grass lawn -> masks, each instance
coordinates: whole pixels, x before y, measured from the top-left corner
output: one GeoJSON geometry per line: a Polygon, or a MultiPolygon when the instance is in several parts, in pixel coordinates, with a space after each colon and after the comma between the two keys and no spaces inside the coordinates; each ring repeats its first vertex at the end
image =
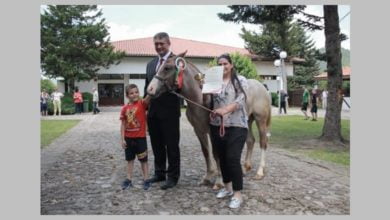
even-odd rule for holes
{"type": "Polygon", "coordinates": [[[42,148],[49,145],[53,140],[57,138],[80,122],[80,120],[41,120],[41,148],[42,148]]]}
{"type": "MultiPolygon", "coordinates": [[[[287,149],[296,152],[303,153],[308,156],[317,159],[324,160],[348,166],[350,161],[349,147],[349,143],[343,146],[332,143],[319,141],[317,138],[321,136],[324,122],[324,118],[318,118],[319,121],[303,120],[303,116],[294,115],[290,116],[273,116],[271,122],[271,134],[270,141],[271,147],[275,146],[287,149]]],[[[342,135],[346,140],[350,140],[350,120],[342,120],[342,135]]]]}

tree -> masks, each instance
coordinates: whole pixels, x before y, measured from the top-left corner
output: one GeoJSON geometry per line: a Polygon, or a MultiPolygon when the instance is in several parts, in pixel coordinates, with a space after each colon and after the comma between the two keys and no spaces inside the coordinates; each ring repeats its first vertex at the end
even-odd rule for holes
{"type": "Polygon", "coordinates": [[[109,33],[105,24],[105,20],[102,16],[102,11],[97,9],[97,5],[49,5],[41,15],[41,66],[44,71],[46,76],[52,78],[63,77],[65,82],[65,91],[68,92],[68,83],[72,90],[76,81],[93,79],[96,75],[96,72],[102,67],[107,67],[112,64],[118,64],[120,60],[124,56],[124,52],[114,52],[114,48],[110,43],[109,33]]]}
{"type": "MultiPolygon", "coordinates": [[[[230,56],[234,65],[234,67],[239,74],[246,77],[248,79],[254,79],[259,80],[260,76],[258,75],[257,70],[255,66],[252,62],[250,58],[244,55],[242,55],[237,52],[233,53],[231,53],[230,56]]],[[[210,61],[209,66],[216,66],[217,64],[217,58],[213,59],[215,60],[210,61]]]]}
{"type": "Polygon", "coordinates": [[[338,141],[343,141],[341,134],[341,112],[342,104],[343,100],[341,90],[342,92],[342,77],[341,54],[341,45],[339,21],[338,10],[338,5],[324,5],[325,34],[326,43],[325,43],[327,63],[328,89],[328,97],[327,99],[328,103],[326,111],[325,120],[322,134],[321,139],[325,140],[338,141]]]}
{"type": "Polygon", "coordinates": [[[305,59],[304,63],[296,65],[294,69],[294,76],[289,77],[288,84],[288,88],[292,89],[293,88],[299,88],[303,85],[312,86],[315,82],[314,76],[319,73],[319,64],[316,58],[315,53],[316,55],[316,50],[314,46],[314,42],[307,36],[304,30],[301,26],[294,22],[291,33],[295,43],[292,46],[292,51],[294,51],[294,55],[301,58],[305,59]]]}
{"type": "Polygon", "coordinates": [[[254,54],[260,55],[272,60],[279,59],[279,54],[282,50],[286,51],[289,57],[298,57],[303,58],[308,61],[304,65],[297,66],[295,76],[289,78],[288,82],[286,75],[283,75],[284,89],[291,88],[295,88],[300,86],[314,83],[314,75],[318,74],[318,65],[313,57],[314,51],[314,42],[307,37],[304,30],[301,26],[302,21],[293,22],[293,17],[295,13],[303,13],[305,6],[279,6],[228,6],[235,12],[226,14],[217,14],[223,19],[229,21],[237,22],[241,21],[261,25],[260,34],[253,31],[248,31],[243,27],[241,36],[245,42],[245,47],[254,54]]]}
{"type": "Polygon", "coordinates": [[[324,6],[324,11],[325,25],[316,24],[324,19],[318,16],[308,14],[304,12],[305,6],[297,6],[293,5],[289,6],[263,6],[259,5],[249,6],[237,6],[227,6],[234,11],[226,14],[219,13],[218,16],[225,21],[241,22],[264,25],[268,22],[273,21],[276,23],[281,24],[292,19],[295,14],[301,14],[305,16],[306,20],[297,19],[297,22],[301,25],[309,30],[322,30],[325,26],[326,44],[327,72],[332,77],[328,77],[328,89],[329,93],[328,98],[328,103],[324,126],[323,130],[322,139],[337,141],[342,141],[341,132],[341,105],[342,99],[340,98],[341,84],[341,63],[340,42],[346,39],[345,35],[340,33],[338,17],[337,6],[324,6]]]}
{"type": "Polygon", "coordinates": [[[50,94],[55,91],[56,85],[49,79],[41,79],[41,91],[44,90],[46,90],[47,93],[50,94]]]}

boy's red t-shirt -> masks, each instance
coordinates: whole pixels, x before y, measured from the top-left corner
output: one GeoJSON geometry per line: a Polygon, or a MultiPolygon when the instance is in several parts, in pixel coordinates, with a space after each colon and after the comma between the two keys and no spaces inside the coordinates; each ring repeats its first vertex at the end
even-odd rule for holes
{"type": "Polygon", "coordinates": [[[146,112],[147,106],[143,100],[138,100],[138,101],[124,105],[122,108],[120,115],[120,120],[121,120],[125,122],[125,137],[133,138],[138,137],[146,137],[146,112]]]}

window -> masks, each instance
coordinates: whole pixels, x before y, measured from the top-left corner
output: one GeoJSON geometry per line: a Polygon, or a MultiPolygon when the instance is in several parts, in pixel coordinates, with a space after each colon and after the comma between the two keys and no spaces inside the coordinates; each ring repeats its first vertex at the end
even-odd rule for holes
{"type": "Polygon", "coordinates": [[[276,80],[277,78],[277,76],[273,75],[261,75],[261,79],[266,80],[276,80]]]}
{"type": "Polygon", "coordinates": [[[146,78],[146,74],[130,74],[129,80],[130,79],[145,79],[146,78]]]}
{"type": "Polygon", "coordinates": [[[97,77],[98,75],[98,79],[102,80],[113,79],[124,79],[124,74],[98,74],[97,77]]]}

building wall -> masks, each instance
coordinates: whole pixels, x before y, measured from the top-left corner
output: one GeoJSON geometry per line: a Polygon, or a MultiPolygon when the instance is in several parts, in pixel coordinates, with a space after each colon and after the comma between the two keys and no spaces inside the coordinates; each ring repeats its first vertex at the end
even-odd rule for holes
{"type": "MultiPolygon", "coordinates": [[[[254,61],[254,63],[259,74],[262,75],[272,75],[276,76],[280,75],[280,68],[275,67],[272,61],[254,61]]],[[[294,69],[292,64],[290,63],[285,63],[285,70],[287,74],[287,76],[293,76],[293,71],[294,69]]]]}
{"type": "MultiPolygon", "coordinates": [[[[124,87],[125,86],[130,83],[136,84],[139,88],[141,97],[144,95],[145,78],[135,79],[130,79],[129,74],[146,74],[146,66],[149,61],[153,59],[153,57],[126,57],[117,65],[112,65],[108,68],[103,68],[98,71],[98,74],[124,74],[124,80],[108,80],[88,81],[76,82],[75,85],[78,86],[81,92],[92,92],[92,88],[97,88],[98,83],[124,83],[124,87]]],[[[261,75],[278,76],[280,69],[276,68],[271,61],[253,61],[256,67],[259,74],[261,75]]],[[[187,60],[195,65],[201,72],[206,70],[208,68],[208,64],[213,58],[187,58],[187,60]]],[[[278,89],[278,85],[279,85],[277,80],[264,80],[268,87],[271,92],[276,92],[278,89]]],[[[285,69],[288,76],[293,76],[293,65],[290,63],[285,63],[285,69]]],[[[60,91],[64,92],[64,83],[58,82],[58,87],[60,91]]],[[[126,103],[126,97],[124,101],[126,103]]]]}

